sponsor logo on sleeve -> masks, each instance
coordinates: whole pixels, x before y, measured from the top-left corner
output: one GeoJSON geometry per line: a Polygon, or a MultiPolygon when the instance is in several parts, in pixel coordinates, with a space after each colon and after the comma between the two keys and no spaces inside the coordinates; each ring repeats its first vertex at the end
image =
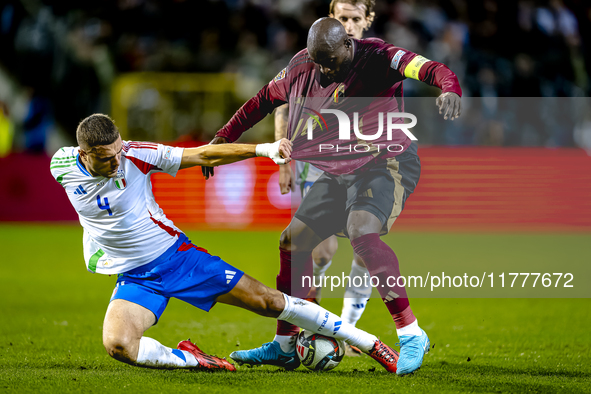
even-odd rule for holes
{"type": "Polygon", "coordinates": [[[402,50],[398,50],[391,62],[391,68],[395,70],[398,70],[399,64],[402,57],[406,52],[402,50]]]}
{"type": "Polygon", "coordinates": [[[286,68],[282,69],[273,80],[275,82],[277,82],[285,78],[286,74],[286,68]]]}
{"type": "Polygon", "coordinates": [[[82,185],[79,185],[76,189],[74,193],[75,194],[80,195],[87,194],[87,193],[84,189],[82,185]]]}
{"type": "Polygon", "coordinates": [[[166,150],[164,155],[164,159],[167,160],[171,160],[172,154],[172,147],[166,147],[166,150]]]}

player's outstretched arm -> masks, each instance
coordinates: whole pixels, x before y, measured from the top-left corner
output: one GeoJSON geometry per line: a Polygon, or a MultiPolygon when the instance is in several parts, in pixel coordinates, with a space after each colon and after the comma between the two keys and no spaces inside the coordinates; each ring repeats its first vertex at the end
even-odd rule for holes
{"type": "MultiPolygon", "coordinates": [[[[202,173],[205,179],[207,180],[210,176],[214,176],[214,168],[212,167],[206,166],[202,166],[202,173]]],[[[214,139],[208,144],[213,145],[229,143],[228,139],[224,137],[214,137],[214,139]]]]}
{"type": "Polygon", "coordinates": [[[282,139],[274,143],[260,144],[256,145],[252,144],[233,144],[207,145],[195,148],[186,148],[183,153],[180,169],[189,168],[195,166],[218,166],[235,162],[258,156],[271,158],[275,163],[280,164],[288,163],[291,159],[292,143],[286,139],[282,139]]]}
{"type": "MultiPolygon", "coordinates": [[[[215,137],[210,144],[215,144],[230,143],[236,141],[241,135],[245,131],[251,128],[277,107],[286,103],[285,94],[280,91],[275,85],[274,81],[272,81],[263,87],[256,96],[247,101],[234,115],[222,129],[217,132],[215,137]]],[[[202,172],[206,180],[213,176],[214,172],[212,167],[203,167],[202,172]]]]}
{"type": "Polygon", "coordinates": [[[406,50],[392,46],[389,51],[391,62],[391,68],[395,70],[405,77],[421,81],[441,89],[442,93],[436,100],[436,105],[439,109],[439,114],[443,114],[444,118],[453,120],[461,115],[461,99],[462,91],[456,74],[445,65],[445,64],[430,60],[406,50]]]}

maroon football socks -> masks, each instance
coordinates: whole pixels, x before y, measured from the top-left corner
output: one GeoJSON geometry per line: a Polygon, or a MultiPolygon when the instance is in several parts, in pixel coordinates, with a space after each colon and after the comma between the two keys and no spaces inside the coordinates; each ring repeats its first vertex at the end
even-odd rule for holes
{"type": "Polygon", "coordinates": [[[368,270],[372,276],[380,280],[378,284],[374,282],[381,297],[393,318],[397,329],[401,328],[415,321],[416,319],[411,310],[405,288],[397,285],[397,279],[400,275],[399,265],[397,257],[393,250],[381,240],[377,233],[363,235],[355,239],[351,243],[355,251],[364,261],[368,270]]]}

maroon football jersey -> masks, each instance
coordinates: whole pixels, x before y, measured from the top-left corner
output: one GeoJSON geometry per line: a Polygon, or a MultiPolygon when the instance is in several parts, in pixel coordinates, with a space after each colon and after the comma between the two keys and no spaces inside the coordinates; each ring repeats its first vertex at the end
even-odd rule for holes
{"type": "MultiPolygon", "coordinates": [[[[289,106],[288,138],[294,142],[292,158],[308,162],[327,172],[337,175],[354,172],[373,160],[379,160],[402,153],[411,143],[410,137],[400,129],[393,129],[388,137],[386,130],[388,113],[403,112],[403,79],[410,77],[441,88],[443,92],[452,92],[462,95],[456,75],[444,65],[424,58],[414,53],[387,43],[380,39],[372,38],[359,40],[352,39],[354,54],[349,72],[342,83],[324,81],[318,65],[313,62],[306,49],[299,52],[281,72],[254,97],[248,101],[216,135],[234,141],[246,130],[258,122],[275,108],[287,102],[289,106]],[[339,124],[340,118],[333,113],[322,113],[327,109],[340,111],[348,116],[350,131],[350,139],[342,139],[339,133],[346,123],[339,124]],[[355,124],[363,136],[375,135],[381,123],[383,131],[379,137],[372,139],[358,137],[353,130],[355,124]],[[356,123],[354,119],[354,113],[359,115],[356,123]]],[[[402,123],[403,119],[395,119],[391,123],[402,123]]]]}

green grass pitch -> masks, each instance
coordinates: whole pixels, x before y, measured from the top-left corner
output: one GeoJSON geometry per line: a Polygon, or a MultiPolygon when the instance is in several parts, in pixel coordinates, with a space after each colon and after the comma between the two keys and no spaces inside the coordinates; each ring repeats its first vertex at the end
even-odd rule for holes
{"type": "MultiPolygon", "coordinates": [[[[421,325],[429,334],[433,346],[418,373],[402,378],[389,374],[369,357],[346,358],[335,370],[324,373],[309,372],[304,367],[289,373],[274,367],[241,368],[235,373],[212,373],[182,370],[155,370],[132,367],[110,359],[101,345],[102,321],[116,278],[87,273],[82,260],[81,228],[74,226],[16,225],[0,225],[1,262],[0,267],[0,392],[126,392],[285,393],[366,393],[467,392],[591,392],[591,299],[441,298],[414,298],[411,303],[421,325]]],[[[493,259],[498,252],[506,265],[518,264],[524,256],[506,250],[521,250],[521,245],[531,245],[526,257],[544,264],[559,258],[589,258],[589,235],[394,233],[384,239],[395,246],[404,274],[406,265],[436,264],[459,250],[476,261],[479,257],[493,259]],[[556,242],[556,236],[560,237],[560,249],[556,242]],[[503,244],[502,250],[492,247],[503,244]]],[[[272,338],[275,324],[273,320],[219,304],[209,314],[173,299],[158,325],[146,333],[170,347],[189,337],[209,353],[226,356],[234,350],[255,347],[272,338]]],[[[187,231],[192,240],[269,285],[273,285],[278,266],[278,232],[196,232],[187,231]]],[[[371,300],[358,326],[375,334],[391,345],[397,342],[396,331],[381,300],[371,300]]],[[[335,260],[344,269],[350,262],[350,247],[343,241],[335,260]]],[[[323,306],[340,315],[341,299],[323,299],[323,306]]]]}

